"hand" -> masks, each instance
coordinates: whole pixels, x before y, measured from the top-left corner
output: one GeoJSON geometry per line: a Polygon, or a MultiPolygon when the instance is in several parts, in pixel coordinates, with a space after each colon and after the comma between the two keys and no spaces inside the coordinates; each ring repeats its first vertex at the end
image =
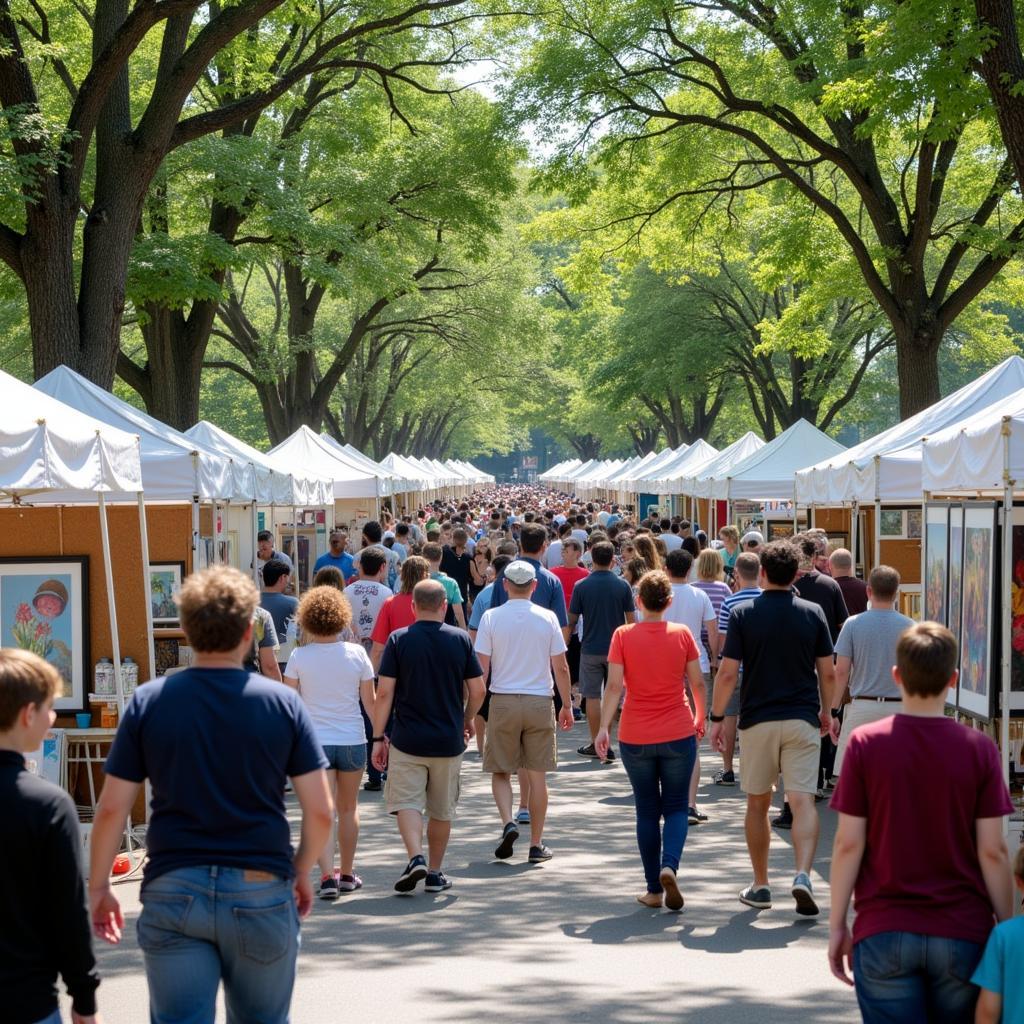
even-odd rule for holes
{"type": "Polygon", "coordinates": [[[117,899],[108,883],[105,887],[98,889],[90,889],[89,896],[90,915],[95,936],[111,944],[116,944],[120,942],[124,925],[124,917],[117,899]]]}
{"type": "Polygon", "coordinates": [[[599,730],[594,742],[595,750],[601,760],[605,760],[610,746],[610,737],[609,730],[603,728],[599,730]]]}
{"type": "Polygon", "coordinates": [[[833,744],[838,745],[842,722],[837,718],[832,718],[830,725],[830,736],[833,744]]]}
{"type": "Polygon", "coordinates": [[[468,744],[470,740],[474,738],[476,734],[475,723],[472,719],[468,721],[464,722],[464,741],[468,744]]]}
{"type": "Polygon", "coordinates": [[[704,718],[695,719],[696,736],[698,740],[702,739],[705,735],[706,729],[706,723],[704,718]]]}
{"type": "Polygon", "coordinates": [[[79,1014],[72,1009],[71,1018],[72,1024],[102,1024],[102,1020],[98,1014],[92,1015],[83,1015],[79,1014]]]}
{"type": "Polygon", "coordinates": [[[388,745],[386,741],[376,741],[373,745],[371,759],[373,766],[379,771],[383,772],[387,770],[388,760],[388,745]]]}
{"type": "Polygon", "coordinates": [[[833,720],[829,709],[822,709],[819,713],[820,732],[821,736],[825,736],[831,734],[832,724],[833,720]]]}
{"type": "Polygon", "coordinates": [[[300,872],[296,874],[293,890],[299,917],[303,919],[309,915],[313,904],[313,891],[308,872],[300,872]]]}
{"type": "Polygon", "coordinates": [[[844,921],[842,925],[831,927],[828,955],[831,972],[835,977],[849,986],[853,986],[854,982],[847,970],[852,971],[852,939],[848,927],[844,921]]]}
{"type": "Polygon", "coordinates": [[[563,705],[559,713],[558,720],[559,727],[564,731],[571,730],[574,726],[575,722],[572,710],[571,705],[563,705]]]}
{"type": "Polygon", "coordinates": [[[713,722],[711,726],[709,737],[712,750],[721,753],[725,751],[724,730],[724,723],[720,722],[713,722]]]}

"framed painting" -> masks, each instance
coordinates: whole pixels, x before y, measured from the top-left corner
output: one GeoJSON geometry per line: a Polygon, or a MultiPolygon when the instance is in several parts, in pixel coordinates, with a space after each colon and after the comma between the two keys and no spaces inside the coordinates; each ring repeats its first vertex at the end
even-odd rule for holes
{"type": "Polygon", "coordinates": [[[905,537],[905,522],[904,511],[900,509],[882,509],[879,518],[879,534],[882,539],[900,539],[905,537]]]}
{"type": "MultiPolygon", "coordinates": [[[[963,531],[964,511],[961,505],[951,505],[949,509],[948,554],[948,564],[949,568],[947,593],[949,626],[957,640],[959,654],[961,639],[963,547],[963,531]]],[[[956,695],[952,690],[947,698],[947,704],[955,704],[956,695]]]]}
{"type": "Polygon", "coordinates": [[[88,577],[88,555],[32,558],[0,558],[0,646],[29,650],[51,663],[61,676],[62,684],[53,705],[58,712],[67,714],[87,710],[88,681],[90,676],[88,577]]]}
{"type": "Polygon", "coordinates": [[[150,585],[152,601],[152,614],[154,626],[163,626],[176,625],[178,621],[178,611],[173,599],[180,589],[185,569],[185,562],[150,563],[150,585]]]}
{"type": "Polygon", "coordinates": [[[922,535],[922,510],[918,508],[914,509],[910,509],[906,511],[906,535],[907,539],[921,539],[922,535]]]}
{"type": "Polygon", "coordinates": [[[994,647],[994,610],[996,551],[995,505],[991,503],[973,503],[963,508],[963,553],[961,595],[961,666],[957,705],[959,711],[985,721],[991,719],[994,691],[992,666],[994,647]]]}
{"type": "Polygon", "coordinates": [[[1011,634],[1011,690],[1010,705],[1011,711],[1024,711],[1024,507],[1017,506],[1013,508],[1012,527],[1012,561],[1013,569],[1010,585],[1011,605],[1009,615],[1011,634]]]}
{"type": "Polygon", "coordinates": [[[923,614],[926,619],[948,625],[947,585],[948,581],[949,506],[945,504],[927,505],[925,512],[925,569],[923,614]]]}
{"type": "Polygon", "coordinates": [[[768,531],[766,539],[768,542],[791,539],[794,535],[794,527],[792,521],[770,521],[766,522],[768,531]]]}

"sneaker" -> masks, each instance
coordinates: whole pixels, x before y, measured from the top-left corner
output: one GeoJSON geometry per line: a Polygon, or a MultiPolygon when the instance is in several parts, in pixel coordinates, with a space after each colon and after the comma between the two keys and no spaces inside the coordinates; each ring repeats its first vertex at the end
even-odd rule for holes
{"type": "Polygon", "coordinates": [[[363,880],[357,875],[347,875],[343,874],[339,876],[338,884],[338,888],[341,893],[348,893],[356,891],[363,887],[363,880]]]}
{"type": "Polygon", "coordinates": [[[741,903],[758,910],[770,909],[772,905],[771,894],[771,889],[767,886],[760,886],[750,885],[739,893],[739,899],[741,903]]]}
{"type": "Polygon", "coordinates": [[[427,876],[426,862],[422,855],[418,855],[409,860],[404,872],[396,882],[393,889],[400,893],[412,893],[415,889],[416,885],[427,876]]]}
{"type": "Polygon", "coordinates": [[[734,770],[727,771],[723,770],[716,773],[713,777],[714,784],[722,786],[735,786],[736,783],[734,770]]]}
{"type": "Polygon", "coordinates": [[[580,708],[574,706],[573,711],[574,722],[578,722],[583,721],[584,717],[583,713],[580,708]]]}
{"type": "Polygon", "coordinates": [[[516,816],[515,821],[517,824],[524,825],[530,824],[531,819],[529,810],[526,808],[520,808],[516,816]]]}
{"type": "Polygon", "coordinates": [[[776,828],[785,829],[791,829],[793,824],[793,818],[791,812],[784,810],[780,815],[771,820],[771,825],[776,828]]]}
{"type": "Polygon", "coordinates": [[[332,874],[321,879],[319,890],[319,898],[323,900],[334,900],[338,898],[339,892],[339,887],[337,881],[332,874]]]}
{"type": "Polygon", "coordinates": [[[684,905],[684,898],[679,888],[676,873],[671,867],[666,866],[661,869],[659,876],[659,880],[664,891],[664,904],[666,908],[676,911],[681,910],[684,905]]]}
{"type": "Polygon", "coordinates": [[[690,807],[688,810],[688,823],[691,825],[701,824],[708,821],[708,816],[694,807],[690,807]]]}
{"type": "Polygon", "coordinates": [[[495,850],[495,857],[498,859],[507,859],[512,856],[514,844],[520,834],[515,822],[508,822],[504,827],[501,840],[498,846],[495,850]]]}
{"type": "Polygon", "coordinates": [[[535,846],[531,846],[530,849],[528,859],[530,863],[539,863],[551,860],[553,855],[551,850],[545,844],[535,846]]]}
{"type": "Polygon", "coordinates": [[[363,786],[363,790],[370,792],[380,792],[382,789],[382,783],[379,781],[372,781],[368,780],[363,786]]]}
{"type": "Polygon", "coordinates": [[[792,894],[796,902],[796,910],[799,915],[809,917],[819,916],[819,908],[813,896],[811,880],[806,872],[801,872],[795,876],[792,888],[792,894]]]}
{"type": "Polygon", "coordinates": [[[435,872],[431,871],[427,873],[425,887],[424,888],[426,892],[438,893],[450,889],[453,883],[440,871],[435,872]]]}
{"type": "Polygon", "coordinates": [[[594,744],[592,743],[581,746],[576,750],[578,754],[585,757],[597,758],[598,756],[594,744]]]}
{"type": "Polygon", "coordinates": [[[609,746],[606,756],[603,760],[603,763],[611,763],[615,761],[615,754],[613,748],[609,746]]]}

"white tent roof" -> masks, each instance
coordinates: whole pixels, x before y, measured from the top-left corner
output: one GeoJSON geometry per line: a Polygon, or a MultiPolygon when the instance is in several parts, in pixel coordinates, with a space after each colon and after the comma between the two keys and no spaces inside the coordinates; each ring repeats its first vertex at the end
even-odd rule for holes
{"type": "Polygon", "coordinates": [[[803,503],[834,504],[855,500],[869,502],[877,499],[895,501],[918,501],[923,493],[921,474],[921,445],[923,437],[956,425],[978,412],[1024,388],[1024,359],[1012,356],[963,388],[881,433],[860,443],[842,454],[797,472],[797,499],[803,503]]]}
{"type": "Polygon", "coordinates": [[[463,460],[449,459],[448,464],[453,465],[462,469],[470,482],[477,484],[492,482],[494,478],[488,474],[484,473],[467,461],[463,460]]]}
{"type": "Polygon", "coordinates": [[[925,438],[922,448],[922,490],[938,494],[985,491],[1003,493],[1005,446],[1009,446],[1009,478],[1018,488],[1024,480],[1024,390],[1020,390],[969,417],[960,423],[925,438]]]}
{"type": "Polygon", "coordinates": [[[380,495],[389,495],[410,490],[409,482],[398,474],[367,456],[352,445],[341,443],[324,431],[319,435],[321,441],[337,453],[341,460],[354,468],[367,471],[381,481],[380,495]]]}
{"type": "Polygon", "coordinates": [[[649,483],[653,491],[660,494],[678,493],[683,479],[716,456],[720,451],[699,438],[688,450],[657,471],[657,478],[644,481],[645,485],[649,483]]]}
{"type": "Polygon", "coordinates": [[[307,426],[303,425],[290,436],[269,452],[275,458],[290,465],[302,466],[308,472],[332,480],[334,498],[377,498],[384,492],[380,478],[365,467],[355,465],[347,455],[329,444],[307,426]]]}
{"type": "Polygon", "coordinates": [[[749,431],[711,459],[690,471],[686,479],[679,482],[682,493],[702,498],[709,498],[713,480],[726,476],[732,467],[764,447],[765,442],[753,432],[749,431]]]}
{"type": "Polygon", "coordinates": [[[0,370],[4,399],[0,411],[0,493],[5,496],[24,495],[42,491],[72,491],[92,494],[125,492],[134,494],[143,489],[139,437],[85,415],[0,370]]]}
{"type": "Polygon", "coordinates": [[[618,484],[619,489],[634,491],[641,491],[641,480],[653,479],[652,474],[656,475],[659,470],[686,452],[690,446],[687,444],[683,444],[674,449],[668,448],[663,450],[638,470],[634,471],[619,479],[618,484]]]}
{"type": "Polygon", "coordinates": [[[598,460],[584,472],[575,474],[574,483],[585,485],[589,487],[600,486],[608,475],[615,473],[624,463],[620,460],[598,460]]]}
{"type": "Polygon", "coordinates": [[[641,470],[656,458],[658,457],[658,453],[651,451],[642,456],[638,456],[630,460],[610,477],[607,481],[607,486],[616,489],[632,474],[634,470],[641,470]]]}
{"type": "Polygon", "coordinates": [[[588,471],[596,466],[601,461],[596,459],[590,459],[581,463],[575,467],[561,474],[561,481],[566,483],[573,482],[580,477],[585,476],[588,471]]]}
{"type": "Polygon", "coordinates": [[[406,459],[419,467],[433,478],[435,488],[448,488],[456,482],[450,471],[441,467],[425,457],[407,456],[406,459]]]}
{"type": "MultiPolygon", "coordinates": [[[[236,464],[228,457],[173,429],[87,380],[65,366],[60,366],[33,384],[34,389],[96,419],[127,432],[138,434],[140,440],[143,483],[147,499],[151,501],[191,501],[195,495],[204,500],[228,500],[244,502],[252,500],[255,485],[250,466],[236,464]]],[[[52,495],[48,500],[62,500],[52,495]]]]}
{"type": "Polygon", "coordinates": [[[538,481],[553,481],[559,479],[559,475],[581,465],[581,460],[574,458],[573,459],[565,460],[551,467],[543,473],[538,476],[538,481]]]}
{"type": "Polygon", "coordinates": [[[844,450],[843,446],[805,420],[800,419],[770,442],[729,469],[726,475],[716,478],[709,489],[714,499],[780,500],[794,499],[794,476],[797,470],[808,465],[809,461],[819,462],[844,450]]]}
{"type": "Polygon", "coordinates": [[[381,461],[381,465],[395,473],[402,478],[407,480],[413,484],[412,490],[423,491],[432,489],[437,486],[436,474],[428,473],[421,467],[411,462],[407,459],[394,453],[390,453],[381,461]]]}
{"type": "Polygon", "coordinates": [[[254,474],[257,488],[256,501],[261,504],[290,505],[301,506],[329,504],[333,502],[333,482],[325,478],[290,472],[281,461],[256,449],[204,419],[184,433],[209,447],[231,457],[238,463],[249,463],[254,474]]]}

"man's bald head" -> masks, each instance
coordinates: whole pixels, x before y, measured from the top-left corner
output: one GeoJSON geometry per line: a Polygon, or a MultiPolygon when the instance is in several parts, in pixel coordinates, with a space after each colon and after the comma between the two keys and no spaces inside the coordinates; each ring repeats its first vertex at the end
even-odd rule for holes
{"type": "Polygon", "coordinates": [[[428,579],[418,582],[413,589],[413,604],[417,619],[443,619],[445,613],[446,591],[442,584],[436,580],[428,579]]]}

